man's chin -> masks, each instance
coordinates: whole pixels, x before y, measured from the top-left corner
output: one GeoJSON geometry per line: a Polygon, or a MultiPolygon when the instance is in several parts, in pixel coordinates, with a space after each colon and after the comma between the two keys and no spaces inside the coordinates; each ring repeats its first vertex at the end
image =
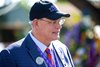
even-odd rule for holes
{"type": "Polygon", "coordinates": [[[57,37],[53,38],[53,40],[59,40],[60,38],[61,37],[57,37]]]}

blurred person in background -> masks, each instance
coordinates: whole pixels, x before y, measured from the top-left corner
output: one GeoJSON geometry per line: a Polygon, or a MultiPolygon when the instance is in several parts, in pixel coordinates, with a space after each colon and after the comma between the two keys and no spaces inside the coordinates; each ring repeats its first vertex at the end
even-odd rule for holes
{"type": "Polygon", "coordinates": [[[6,48],[2,51],[1,50],[0,57],[0,67],[74,67],[72,59],[70,55],[70,53],[67,47],[62,43],[58,40],[60,36],[59,36],[61,28],[62,28],[62,25],[64,22],[62,18],[64,17],[68,17],[71,15],[69,14],[65,14],[60,12],[56,6],[52,3],[48,1],[39,1],[35,3],[32,7],[29,14],[29,18],[31,22],[30,22],[32,29],[25,38],[22,39],[12,44],[6,48]]]}

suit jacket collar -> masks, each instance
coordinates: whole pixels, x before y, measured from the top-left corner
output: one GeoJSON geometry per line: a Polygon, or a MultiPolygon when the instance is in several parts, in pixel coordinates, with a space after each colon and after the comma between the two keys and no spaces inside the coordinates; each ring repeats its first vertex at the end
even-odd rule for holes
{"type": "MultiPolygon", "coordinates": [[[[28,34],[25,39],[23,43],[23,45],[25,45],[28,50],[29,53],[33,60],[38,66],[39,67],[45,67],[45,63],[43,62],[42,64],[38,64],[36,61],[38,57],[41,57],[42,59],[42,57],[39,52],[37,46],[33,40],[31,38],[29,34],[28,34]]],[[[38,61],[40,60],[41,61],[39,58],[38,61]]]]}

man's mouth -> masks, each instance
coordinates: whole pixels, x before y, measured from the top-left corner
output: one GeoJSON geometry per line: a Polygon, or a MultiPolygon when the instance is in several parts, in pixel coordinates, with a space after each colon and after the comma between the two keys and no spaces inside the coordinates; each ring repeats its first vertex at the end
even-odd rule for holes
{"type": "Polygon", "coordinates": [[[58,35],[60,33],[58,32],[54,32],[52,33],[58,35]]]}

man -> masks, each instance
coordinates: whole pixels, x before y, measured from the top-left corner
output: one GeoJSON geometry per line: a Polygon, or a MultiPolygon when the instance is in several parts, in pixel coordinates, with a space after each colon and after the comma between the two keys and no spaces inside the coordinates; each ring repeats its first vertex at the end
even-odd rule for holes
{"type": "Polygon", "coordinates": [[[36,2],[32,7],[29,14],[29,18],[31,22],[30,22],[32,29],[25,38],[22,39],[12,44],[0,53],[0,67],[74,67],[72,60],[72,59],[69,52],[67,47],[58,40],[59,38],[60,29],[62,28],[63,21],[62,17],[67,17],[71,16],[68,14],[64,14],[59,12],[59,11],[55,6],[54,4],[48,1],[38,1],[40,2],[36,2]]]}

